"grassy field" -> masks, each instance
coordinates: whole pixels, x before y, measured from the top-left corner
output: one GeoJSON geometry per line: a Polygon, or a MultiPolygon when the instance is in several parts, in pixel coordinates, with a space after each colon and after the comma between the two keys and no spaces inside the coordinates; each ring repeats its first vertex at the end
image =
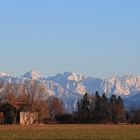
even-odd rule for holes
{"type": "Polygon", "coordinates": [[[138,125],[46,125],[44,126],[0,126],[0,140],[91,140],[89,139],[96,140],[140,140],[140,126],[138,125]]]}

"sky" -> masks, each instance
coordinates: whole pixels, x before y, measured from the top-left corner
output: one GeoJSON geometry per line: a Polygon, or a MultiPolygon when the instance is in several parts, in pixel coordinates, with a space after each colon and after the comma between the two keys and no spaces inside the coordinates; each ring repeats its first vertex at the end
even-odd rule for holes
{"type": "Polygon", "coordinates": [[[21,75],[26,72],[32,70],[37,70],[43,75],[48,76],[67,71],[86,74],[91,76],[100,77],[107,77],[115,75],[119,76],[129,74],[140,74],[140,4],[140,0],[4,0],[0,2],[0,72],[6,72],[12,75],[21,75]]]}

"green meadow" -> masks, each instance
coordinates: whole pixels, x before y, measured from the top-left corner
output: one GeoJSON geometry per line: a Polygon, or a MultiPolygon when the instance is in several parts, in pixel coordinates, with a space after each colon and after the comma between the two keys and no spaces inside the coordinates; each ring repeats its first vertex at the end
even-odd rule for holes
{"type": "Polygon", "coordinates": [[[52,125],[24,126],[12,125],[14,126],[0,126],[0,139],[3,140],[140,140],[140,126],[138,125],[52,125]]]}

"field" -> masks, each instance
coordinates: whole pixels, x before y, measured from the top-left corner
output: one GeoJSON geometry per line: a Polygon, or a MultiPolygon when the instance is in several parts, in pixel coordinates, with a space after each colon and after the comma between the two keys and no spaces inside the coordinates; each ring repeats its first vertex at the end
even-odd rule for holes
{"type": "Polygon", "coordinates": [[[89,139],[96,140],[140,140],[140,126],[138,125],[54,125],[34,126],[16,126],[12,125],[14,126],[0,126],[0,140],[91,140],[89,139]]]}

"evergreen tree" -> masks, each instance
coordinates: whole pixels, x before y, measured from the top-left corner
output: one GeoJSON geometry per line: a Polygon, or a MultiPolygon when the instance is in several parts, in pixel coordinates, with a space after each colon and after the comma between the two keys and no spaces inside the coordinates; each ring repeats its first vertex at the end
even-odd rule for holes
{"type": "Polygon", "coordinates": [[[117,100],[117,112],[118,120],[119,122],[123,122],[125,119],[125,110],[124,106],[123,99],[119,96],[117,100]]]}
{"type": "Polygon", "coordinates": [[[102,104],[102,120],[104,123],[107,122],[111,121],[111,114],[109,104],[108,98],[106,97],[105,92],[102,96],[101,100],[102,104]]]}
{"type": "Polygon", "coordinates": [[[135,110],[133,117],[133,122],[137,124],[140,124],[140,109],[136,109],[138,110],[135,110]]]}
{"type": "Polygon", "coordinates": [[[77,107],[78,114],[80,111],[81,113],[81,102],[78,98],[77,107]]]}
{"type": "Polygon", "coordinates": [[[8,103],[3,104],[0,108],[0,111],[4,113],[4,124],[11,124],[16,123],[17,113],[17,109],[12,105],[8,103]]]}
{"type": "Polygon", "coordinates": [[[84,96],[83,95],[82,106],[82,111],[87,112],[89,112],[90,102],[88,96],[88,94],[86,92],[84,96]]]}
{"type": "Polygon", "coordinates": [[[93,120],[97,123],[101,122],[102,118],[102,106],[101,97],[99,96],[99,92],[97,91],[96,90],[95,97],[94,109],[93,114],[94,112],[93,117],[94,117],[93,120]]]}
{"type": "Polygon", "coordinates": [[[80,122],[81,122],[82,109],[82,99],[80,100],[78,100],[77,105],[77,121],[80,122]]]}
{"type": "Polygon", "coordinates": [[[118,123],[117,109],[117,99],[115,95],[112,95],[110,99],[110,106],[111,112],[112,122],[114,123],[118,123]]]}
{"type": "Polygon", "coordinates": [[[104,93],[101,98],[98,91],[97,91],[94,96],[90,96],[90,98],[86,92],[85,94],[81,100],[78,100],[77,104],[78,118],[77,118],[80,123],[87,123],[91,122],[98,123],[104,123],[111,122],[116,123],[123,122],[125,117],[125,112],[124,105],[123,101],[121,97],[118,97],[118,98],[114,95],[111,96],[110,100],[106,97],[105,93],[104,93]]]}
{"type": "Polygon", "coordinates": [[[77,104],[78,116],[78,121],[81,123],[85,123],[89,122],[89,118],[90,112],[89,113],[90,107],[90,102],[88,96],[88,95],[86,92],[85,94],[81,100],[78,100],[77,104]]]}

